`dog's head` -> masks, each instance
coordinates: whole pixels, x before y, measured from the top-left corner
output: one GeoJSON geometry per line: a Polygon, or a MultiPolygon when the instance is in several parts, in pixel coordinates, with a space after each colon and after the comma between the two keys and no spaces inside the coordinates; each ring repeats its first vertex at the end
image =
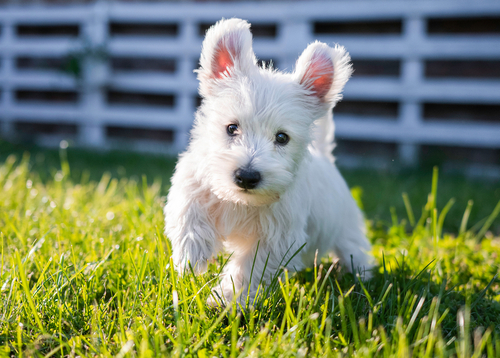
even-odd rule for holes
{"type": "Polygon", "coordinates": [[[198,73],[199,88],[203,101],[197,115],[190,150],[198,155],[199,166],[196,174],[200,181],[208,184],[212,192],[221,199],[251,205],[261,205],[275,202],[292,186],[305,156],[309,155],[307,148],[310,143],[314,121],[326,115],[340,98],[342,89],[351,74],[350,59],[342,46],[332,48],[320,42],[311,43],[298,59],[294,73],[285,74],[269,68],[259,68],[252,47],[252,37],[249,23],[240,19],[220,20],[207,33],[203,45],[198,73]]]}

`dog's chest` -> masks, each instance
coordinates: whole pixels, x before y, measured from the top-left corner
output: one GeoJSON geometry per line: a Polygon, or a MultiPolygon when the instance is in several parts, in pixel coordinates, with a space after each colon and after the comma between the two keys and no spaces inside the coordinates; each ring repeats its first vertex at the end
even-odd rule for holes
{"type": "Polygon", "coordinates": [[[253,247],[258,240],[261,239],[262,233],[261,212],[256,208],[241,205],[221,205],[213,212],[216,229],[223,239],[225,248],[230,252],[239,251],[245,251],[253,247]]]}

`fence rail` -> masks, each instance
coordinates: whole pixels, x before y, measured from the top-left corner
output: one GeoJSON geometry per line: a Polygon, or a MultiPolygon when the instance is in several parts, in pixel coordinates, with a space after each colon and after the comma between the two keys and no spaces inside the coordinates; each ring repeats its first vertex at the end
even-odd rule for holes
{"type": "Polygon", "coordinates": [[[466,61],[487,61],[485,67],[500,67],[500,1],[355,1],[329,1],[201,3],[127,3],[98,1],[93,4],[61,7],[0,7],[0,86],[2,93],[0,104],[1,135],[7,137],[19,135],[25,123],[38,123],[50,133],[59,124],[72,125],[71,134],[79,145],[107,147],[115,143],[119,133],[132,138],[142,130],[169,131],[164,149],[176,152],[186,147],[197,99],[197,84],[193,71],[200,53],[203,29],[223,17],[241,17],[249,20],[255,27],[254,49],[259,58],[273,60],[280,69],[291,70],[297,57],[307,44],[317,39],[329,43],[339,43],[345,46],[354,60],[355,70],[358,59],[366,64],[393,61],[395,68],[390,75],[371,76],[355,75],[345,88],[345,102],[361,106],[369,102],[389,103],[398,112],[393,116],[343,112],[340,105],[336,120],[337,136],[341,138],[396,143],[401,161],[413,163],[418,159],[418,147],[423,144],[473,147],[500,148],[500,75],[430,77],[426,75],[427,60],[466,61]],[[75,62],[72,74],[55,71],[48,63],[60,63],[71,54],[75,62]],[[446,113],[446,109],[455,105],[459,109],[446,113]],[[146,69],[155,60],[154,71],[146,69]],[[138,63],[146,60],[141,69],[138,63]],[[463,118],[462,112],[471,113],[463,118]]]}

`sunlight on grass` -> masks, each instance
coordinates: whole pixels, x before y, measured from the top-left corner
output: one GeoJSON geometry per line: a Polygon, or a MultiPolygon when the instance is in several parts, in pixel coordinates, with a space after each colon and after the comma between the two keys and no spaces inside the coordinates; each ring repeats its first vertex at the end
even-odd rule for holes
{"type": "MultiPolygon", "coordinates": [[[[407,212],[392,211],[392,224],[388,226],[368,220],[368,232],[379,267],[375,277],[366,283],[348,272],[340,275],[326,260],[316,267],[296,274],[284,272],[271,289],[250,307],[240,308],[234,303],[225,308],[212,309],[206,304],[225,257],[212,261],[206,274],[178,276],[170,263],[170,245],[163,233],[161,183],[113,178],[106,173],[97,183],[84,175],[78,180],[73,179],[63,150],[60,170],[50,168],[51,178],[43,180],[30,168],[29,159],[10,157],[0,165],[0,255],[0,356],[132,356],[145,357],[166,355],[203,357],[284,356],[414,356],[500,356],[500,239],[488,231],[500,211],[500,202],[491,215],[478,223],[468,223],[470,207],[464,213],[460,231],[454,234],[443,232],[443,224],[453,201],[442,207],[437,207],[438,175],[435,171],[426,205],[422,208],[413,206],[406,194],[401,197],[407,212]]],[[[354,190],[355,199],[362,201],[361,190],[354,190]]]]}

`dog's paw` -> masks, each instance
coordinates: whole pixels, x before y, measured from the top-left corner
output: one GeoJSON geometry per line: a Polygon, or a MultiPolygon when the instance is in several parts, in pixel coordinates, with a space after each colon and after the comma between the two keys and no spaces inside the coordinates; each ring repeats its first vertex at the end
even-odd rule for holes
{"type": "Polygon", "coordinates": [[[359,272],[360,277],[363,281],[367,281],[371,279],[374,275],[374,273],[375,267],[371,265],[367,265],[363,270],[360,270],[360,274],[359,272]]]}
{"type": "Polygon", "coordinates": [[[228,301],[220,291],[214,290],[213,290],[211,294],[208,298],[207,301],[207,305],[211,307],[217,308],[218,307],[225,307],[229,301],[228,301]]]}
{"type": "Polygon", "coordinates": [[[208,265],[208,259],[204,256],[200,254],[199,250],[187,250],[185,249],[179,252],[181,250],[174,250],[172,257],[173,262],[175,270],[180,274],[190,273],[192,269],[196,275],[206,272],[208,265]]]}
{"type": "Polygon", "coordinates": [[[191,273],[191,268],[195,275],[204,274],[207,270],[208,262],[206,259],[202,258],[198,260],[194,261],[186,258],[179,260],[174,260],[174,267],[177,272],[181,275],[187,274],[191,273]]]}
{"type": "MultiPolygon", "coordinates": [[[[223,307],[228,305],[232,303],[235,297],[235,292],[234,292],[232,283],[227,281],[223,279],[217,286],[212,289],[211,294],[207,300],[207,304],[212,307],[223,307]]],[[[236,293],[236,299],[242,298],[236,293]]]]}
{"type": "Polygon", "coordinates": [[[248,308],[253,306],[256,296],[255,292],[249,291],[247,287],[240,288],[237,292],[235,292],[232,285],[228,286],[223,280],[219,285],[212,289],[211,294],[207,300],[207,305],[215,308],[218,307],[225,307],[234,303],[236,304],[238,310],[248,308]]]}

